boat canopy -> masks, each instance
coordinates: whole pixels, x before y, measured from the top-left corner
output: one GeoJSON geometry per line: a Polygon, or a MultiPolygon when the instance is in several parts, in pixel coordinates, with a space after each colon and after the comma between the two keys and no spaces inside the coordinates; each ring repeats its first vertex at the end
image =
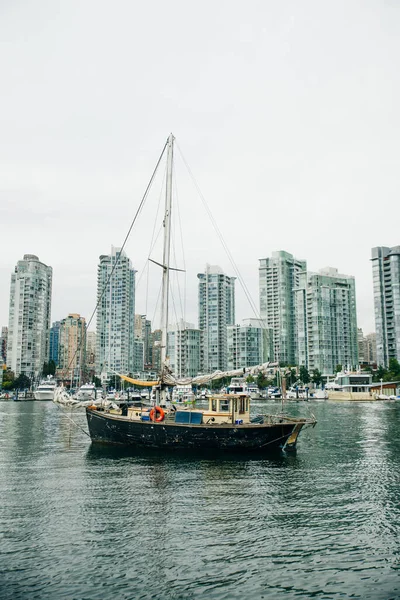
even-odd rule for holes
{"type": "Polygon", "coordinates": [[[135,385],[148,387],[151,386],[155,386],[160,384],[160,380],[153,380],[149,381],[139,380],[133,378],[117,373],[116,373],[120,378],[131,383],[135,385]]]}

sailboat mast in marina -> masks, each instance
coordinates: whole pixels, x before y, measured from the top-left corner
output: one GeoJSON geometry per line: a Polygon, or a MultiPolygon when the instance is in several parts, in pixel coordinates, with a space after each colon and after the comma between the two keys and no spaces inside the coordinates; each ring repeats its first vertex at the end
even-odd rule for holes
{"type": "MultiPolygon", "coordinates": [[[[167,338],[169,307],[169,287],[170,265],[171,229],[172,195],[173,156],[173,147],[174,139],[172,134],[169,135],[167,147],[167,167],[166,186],[165,209],[163,224],[164,226],[163,266],[162,292],[161,315],[161,375],[166,365],[167,353],[167,338]]],[[[165,385],[160,390],[161,400],[164,404],[166,392],[165,385]]]]}
{"type": "Polygon", "coordinates": [[[167,387],[180,386],[205,385],[221,378],[242,376],[246,373],[254,376],[266,372],[271,367],[269,363],[255,367],[188,377],[182,377],[171,372],[167,355],[167,338],[170,274],[170,270],[181,270],[170,267],[171,240],[172,188],[174,150],[174,137],[171,133],[162,151],[166,156],[165,206],[163,220],[163,252],[162,263],[149,259],[162,268],[161,313],[161,366],[158,381],[143,382],[122,374],[117,375],[136,386],[154,386],[156,390],[156,402],[149,406],[126,403],[122,406],[108,405],[103,402],[90,404],[86,409],[89,433],[93,443],[113,444],[141,448],[158,448],[166,450],[203,450],[208,449],[234,452],[294,450],[301,430],[308,425],[315,425],[315,418],[295,418],[284,415],[250,415],[250,397],[247,392],[219,394],[208,397],[209,404],[207,409],[175,405],[167,400],[167,387]]]}

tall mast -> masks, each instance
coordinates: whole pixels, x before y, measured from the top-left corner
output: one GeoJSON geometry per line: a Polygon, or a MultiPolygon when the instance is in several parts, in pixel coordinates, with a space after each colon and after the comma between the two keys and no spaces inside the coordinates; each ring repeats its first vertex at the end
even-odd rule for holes
{"type": "Polygon", "coordinates": [[[161,329],[162,333],[161,340],[161,369],[163,369],[166,360],[167,342],[168,312],[169,291],[170,251],[171,225],[172,191],[173,159],[173,151],[174,137],[171,133],[168,139],[167,154],[166,192],[165,201],[165,211],[163,224],[164,228],[163,268],[162,292],[161,315],[161,329]]]}

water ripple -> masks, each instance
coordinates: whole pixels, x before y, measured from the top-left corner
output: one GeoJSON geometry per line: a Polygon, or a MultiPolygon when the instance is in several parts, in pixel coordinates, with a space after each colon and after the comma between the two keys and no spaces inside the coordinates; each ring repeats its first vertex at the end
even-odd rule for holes
{"type": "MultiPolygon", "coordinates": [[[[400,448],[399,435],[400,411],[396,404],[316,403],[312,408],[318,419],[318,426],[301,434],[298,455],[265,457],[167,455],[157,452],[140,452],[92,447],[84,434],[72,425],[51,403],[0,403],[0,523],[1,555],[0,598],[9,599],[144,599],[229,599],[294,598],[386,600],[399,598],[400,448]]],[[[84,414],[73,416],[84,427],[84,414]]],[[[294,414],[302,409],[296,404],[289,408],[294,414]]]]}

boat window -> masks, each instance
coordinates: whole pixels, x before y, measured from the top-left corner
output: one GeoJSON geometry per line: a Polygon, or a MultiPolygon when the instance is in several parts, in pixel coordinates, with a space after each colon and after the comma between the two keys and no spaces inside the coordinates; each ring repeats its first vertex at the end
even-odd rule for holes
{"type": "Polygon", "coordinates": [[[227,400],[222,400],[220,404],[220,410],[223,411],[229,411],[229,401],[227,400]]]}
{"type": "Polygon", "coordinates": [[[212,399],[211,404],[211,409],[212,411],[216,411],[217,409],[217,403],[216,399],[212,399]]]}
{"type": "Polygon", "coordinates": [[[244,397],[240,397],[240,407],[239,411],[240,413],[244,413],[245,411],[245,399],[244,397]]]}

